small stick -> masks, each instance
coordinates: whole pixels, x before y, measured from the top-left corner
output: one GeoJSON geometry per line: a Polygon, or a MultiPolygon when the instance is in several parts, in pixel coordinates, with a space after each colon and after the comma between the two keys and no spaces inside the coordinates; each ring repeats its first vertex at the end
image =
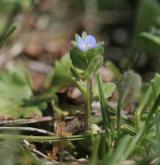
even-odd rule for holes
{"type": "Polygon", "coordinates": [[[0,127],[0,131],[4,130],[8,131],[7,130],[22,131],[27,131],[36,132],[49,135],[52,136],[55,134],[51,132],[43,129],[41,129],[30,127],[0,127]]]}
{"type": "MultiPolygon", "coordinates": [[[[49,157],[35,148],[31,145],[33,144],[30,144],[27,140],[23,140],[24,145],[31,151],[36,154],[48,160],[49,160],[49,157]]],[[[58,161],[52,160],[52,163],[54,163],[54,165],[58,165],[60,163],[56,162],[58,161]]]]}
{"type": "Polygon", "coordinates": [[[24,145],[28,148],[30,148],[28,149],[40,156],[46,159],[48,159],[48,156],[39,151],[32,146],[32,144],[30,144],[27,140],[23,140],[24,145]]]}
{"type": "MultiPolygon", "coordinates": [[[[29,124],[41,122],[45,122],[54,120],[54,118],[50,116],[45,116],[47,117],[35,118],[27,119],[23,119],[9,120],[0,120],[0,125],[18,125],[29,124]]],[[[70,120],[75,118],[75,116],[69,116],[68,118],[68,116],[63,119],[65,120],[70,120]]]]}
{"type": "Polygon", "coordinates": [[[24,119],[10,120],[8,120],[0,121],[0,125],[17,125],[20,124],[18,125],[23,124],[28,124],[40,122],[44,122],[53,120],[53,118],[49,116],[47,116],[45,117],[38,118],[24,119]]]}

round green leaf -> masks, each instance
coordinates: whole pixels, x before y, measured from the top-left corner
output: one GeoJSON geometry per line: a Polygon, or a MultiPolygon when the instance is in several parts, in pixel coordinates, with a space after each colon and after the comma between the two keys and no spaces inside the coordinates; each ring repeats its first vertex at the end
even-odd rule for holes
{"type": "Polygon", "coordinates": [[[96,72],[103,63],[103,56],[96,56],[94,57],[93,57],[88,66],[85,72],[86,77],[87,76],[90,76],[91,74],[96,72]]]}
{"type": "Polygon", "coordinates": [[[86,69],[88,65],[88,61],[86,57],[85,52],[83,52],[76,48],[73,48],[70,52],[70,56],[73,66],[78,68],[84,70],[86,69]]]}
{"type": "MultiPolygon", "coordinates": [[[[110,82],[108,83],[103,83],[103,87],[104,95],[106,99],[112,96],[112,95],[116,88],[116,85],[114,83],[110,82]]],[[[93,96],[96,98],[98,98],[99,94],[98,85],[96,85],[93,89],[93,96]]]]}

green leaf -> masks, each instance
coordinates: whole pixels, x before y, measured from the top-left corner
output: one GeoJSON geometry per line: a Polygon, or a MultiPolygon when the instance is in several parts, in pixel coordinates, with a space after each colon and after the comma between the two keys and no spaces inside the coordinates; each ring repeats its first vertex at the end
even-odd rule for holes
{"type": "Polygon", "coordinates": [[[126,151],[127,150],[129,145],[130,145],[131,140],[131,136],[126,136],[122,139],[121,140],[116,149],[114,153],[111,153],[107,155],[103,161],[105,163],[106,161],[108,165],[122,165],[124,160],[126,159],[126,156],[124,155],[126,151]]]}
{"type": "Polygon", "coordinates": [[[103,121],[103,126],[106,130],[109,126],[111,129],[110,120],[110,116],[107,105],[107,102],[104,95],[104,91],[103,87],[102,78],[98,75],[97,74],[97,78],[99,93],[99,98],[101,106],[101,110],[103,121]]]}
{"type": "Polygon", "coordinates": [[[140,34],[139,37],[144,38],[156,45],[160,47],[160,36],[158,36],[148,33],[144,32],[140,34]]]}
{"type": "Polygon", "coordinates": [[[72,67],[70,69],[72,75],[76,80],[80,80],[81,76],[77,69],[72,67]]]}
{"type": "Polygon", "coordinates": [[[72,77],[70,70],[71,65],[72,67],[70,59],[69,54],[67,54],[63,56],[60,60],[56,62],[55,66],[55,70],[52,82],[53,82],[53,85],[56,91],[71,84],[72,82],[71,76],[72,77]]]}
{"type": "Polygon", "coordinates": [[[148,31],[149,29],[157,24],[159,15],[160,15],[160,11],[159,8],[160,6],[158,1],[156,0],[142,0],[140,1],[139,2],[138,7],[137,16],[135,24],[135,29],[136,35],[140,33],[141,32],[148,31]]]}
{"type": "Polygon", "coordinates": [[[140,75],[130,70],[128,71],[127,71],[122,75],[120,80],[118,84],[119,96],[120,97],[122,106],[127,106],[134,102],[138,95],[139,95],[142,84],[142,81],[140,75]]]}
{"type": "Polygon", "coordinates": [[[17,27],[13,25],[13,26],[0,37],[0,49],[2,47],[11,35],[15,32],[16,28],[17,27]]]}
{"type": "Polygon", "coordinates": [[[27,74],[23,69],[13,68],[13,69],[9,71],[4,73],[5,72],[0,73],[0,98],[9,99],[14,101],[18,101],[26,99],[30,99],[32,95],[32,91],[29,82],[29,78],[27,74]]]}
{"type": "Polygon", "coordinates": [[[151,28],[155,27],[157,26],[160,14],[160,9],[159,11],[160,6],[159,2],[156,0],[140,0],[139,2],[138,0],[137,11],[135,21],[134,33],[133,40],[133,44],[136,49],[138,48],[142,49],[146,49],[147,51],[151,49],[152,51],[156,49],[153,44],[151,47],[152,42],[148,43],[147,43],[149,40],[147,42],[143,40],[143,41],[138,39],[141,39],[136,36],[143,32],[149,32],[151,28]]]}
{"type": "Polygon", "coordinates": [[[100,67],[103,63],[103,56],[94,56],[90,62],[85,72],[86,77],[87,76],[90,76],[91,74],[96,72],[100,67]]]}
{"type": "MultiPolygon", "coordinates": [[[[103,83],[102,85],[104,93],[104,95],[105,99],[106,99],[112,96],[112,95],[116,88],[116,85],[114,83],[110,82],[108,83],[103,83]]],[[[93,95],[96,99],[99,95],[98,85],[96,85],[93,89],[93,95]]]]}
{"type": "Polygon", "coordinates": [[[85,52],[83,52],[76,48],[73,48],[70,52],[70,56],[73,66],[80,69],[85,70],[87,68],[88,64],[85,52]]]}
{"type": "Polygon", "coordinates": [[[160,75],[158,74],[156,74],[154,78],[151,81],[150,86],[149,86],[138,107],[136,108],[135,113],[135,125],[138,130],[140,127],[140,123],[142,115],[142,113],[145,109],[146,106],[150,106],[151,103],[153,107],[153,103],[157,98],[160,93],[160,85],[159,87],[160,81],[160,75]]]}
{"type": "Polygon", "coordinates": [[[38,107],[39,106],[26,107],[21,106],[24,104],[24,100],[28,100],[31,98],[32,94],[32,92],[30,82],[30,78],[26,71],[26,70],[18,68],[13,68],[10,70],[5,72],[0,73],[0,118],[7,118],[16,119],[22,117],[26,117],[26,118],[38,116],[38,117],[43,115],[38,107]]]}
{"type": "Polygon", "coordinates": [[[28,9],[33,5],[34,1],[32,0],[23,1],[19,0],[6,0],[8,1],[4,0],[0,0],[0,10],[7,12],[9,12],[15,8],[16,7],[18,11],[21,11],[23,8],[23,10],[28,9]]]}
{"type": "Polygon", "coordinates": [[[160,74],[157,73],[154,78],[154,79],[151,80],[152,88],[153,93],[152,91],[152,93],[155,99],[160,93],[160,74]]]}
{"type": "Polygon", "coordinates": [[[22,107],[20,102],[11,101],[7,99],[1,98],[0,99],[0,118],[5,119],[16,119],[22,117],[27,118],[36,117],[40,117],[42,116],[42,112],[41,111],[38,107],[39,106],[26,107],[22,107]]]}
{"type": "Polygon", "coordinates": [[[32,92],[30,84],[30,79],[26,71],[26,70],[18,68],[12,68],[11,70],[4,72],[0,73],[0,117],[3,118],[10,118],[14,119],[18,118],[22,116],[23,108],[22,106],[21,106],[24,100],[27,100],[31,98],[32,94],[32,92]]]}
{"type": "Polygon", "coordinates": [[[90,63],[93,58],[93,57],[98,56],[103,56],[104,50],[104,48],[102,47],[98,47],[96,48],[90,49],[86,52],[86,56],[88,60],[88,63],[90,63]]]}
{"type": "Polygon", "coordinates": [[[0,26],[0,33],[1,35],[6,25],[7,21],[7,17],[5,17],[1,15],[0,16],[0,21],[1,19],[0,26]]]}
{"type": "Polygon", "coordinates": [[[33,106],[31,107],[27,107],[23,108],[22,113],[21,112],[22,117],[26,118],[37,117],[41,117],[42,116],[42,112],[40,110],[37,106],[33,106]]]}
{"type": "Polygon", "coordinates": [[[111,71],[114,75],[117,80],[121,77],[121,74],[119,68],[118,70],[118,66],[117,68],[116,66],[113,62],[109,61],[108,60],[105,64],[106,67],[110,70],[111,70],[111,71]]]}
{"type": "Polygon", "coordinates": [[[14,119],[19,118],[21,115],[21,108],[17,102],[16,103],[13,101],[8,100],[3,98],[0,98],[0,118],[5,119],[9,118],[14,119]]]}

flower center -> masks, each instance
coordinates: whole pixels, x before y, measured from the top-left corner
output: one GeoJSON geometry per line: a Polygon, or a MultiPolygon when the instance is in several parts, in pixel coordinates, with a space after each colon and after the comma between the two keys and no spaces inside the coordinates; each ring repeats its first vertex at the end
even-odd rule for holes
{"type": "Polygon", "coordinates": [[[86,43],[82,44],[82,46],[84,49],[88,49],[92,46],[91,45],[90,43],[86,44],[84,44],[86,43]]]}

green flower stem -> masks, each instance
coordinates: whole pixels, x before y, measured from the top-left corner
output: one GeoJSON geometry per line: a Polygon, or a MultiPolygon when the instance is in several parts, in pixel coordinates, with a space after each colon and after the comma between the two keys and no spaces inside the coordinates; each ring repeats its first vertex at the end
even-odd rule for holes
{"type": "Polygon", "coordinates": [[[91,108],[92,110],[91,103],[91,85],[92,87],[91,82],[88,81],[88,85],[87,83],[88,87],[88,91],[79,81],[75,81],[76,84],[79,90],[80,90],[83,95],[85,99],[87,111],[86,112],[86,116],[85,116],[87,121],[86,124],[87,124],[86,128],[90,130],[91,128],[91,108]]]}
{"type": "Polygon", "coordinates": [[[85,102],[86,100],[86,104],[87,112],[86,110],[87,114],[86,112],[87,125],[87,129],[89,129],[90,131],[91,127],[91,101],[88,93],[86,98],[85,102]]]}
{"type": "Polygon", "coordinates": [[[90,78],[87,82],[88,93],[86,102],[87,106],[87,111],[88,125],[88,129],[91,130],[92,120],[91,116],[92,108],[92,81],[90,78]]]}

